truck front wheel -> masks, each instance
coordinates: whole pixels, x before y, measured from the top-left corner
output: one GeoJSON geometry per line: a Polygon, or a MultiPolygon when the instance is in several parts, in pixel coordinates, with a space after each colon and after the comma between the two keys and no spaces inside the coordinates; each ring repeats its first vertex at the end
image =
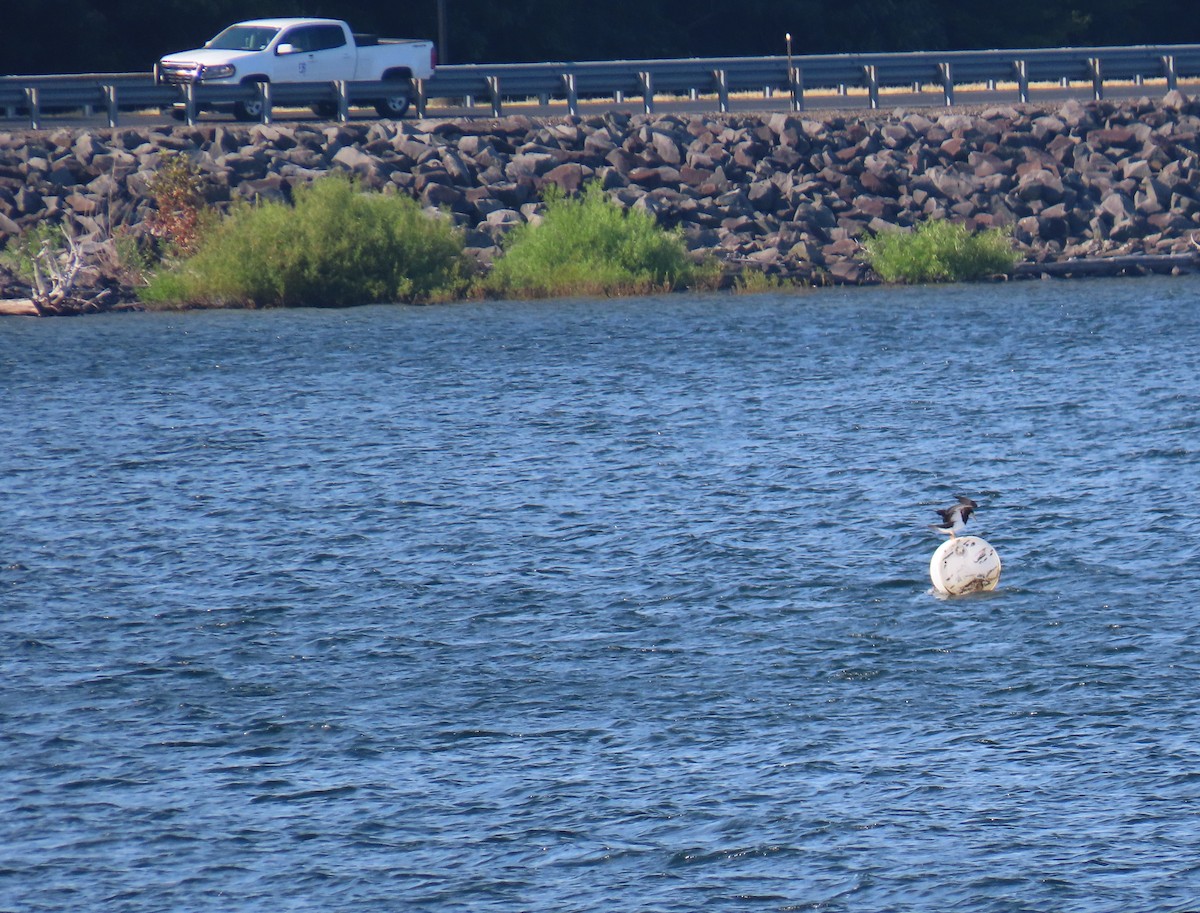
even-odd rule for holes
{"type": "Polygon", "coordinates": [[[259,99],[248,101],[238,101],[233,104],[233,114],[236,120],[248,122],[251,121],[258,121],[261,119],[263,110],[263,102],[259,99]]]}
{"type": "MultiPolygon", "coordinates": [[[[249,100],[233,102],[232,113],[236,120],[248,122],[261,120],[264,109],[264,104],[261,96],[249,100]]],[[[248,77],[242,81],[242,86],[258,88],[259,83],[267,81],[261,78],[248,77]]]]}
{"type": "Polygon", "coordinates": [[[412,95],[412,83],[408,80],[394,81],[395,88],[392,93],[377,101],[375,107],[380,117],[392,119],[400,119],[404,117],[410,107],[412,95]]]}

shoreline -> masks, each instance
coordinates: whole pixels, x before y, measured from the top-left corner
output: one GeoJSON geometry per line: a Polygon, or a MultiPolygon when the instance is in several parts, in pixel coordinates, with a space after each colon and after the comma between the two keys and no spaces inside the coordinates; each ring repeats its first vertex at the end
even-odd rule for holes
{"type": "MultiPolygon", "coordinates": [[[[801,285],[870,284],[877,281],[861,258],[860,239],[882,230],[911,227],[929,219],[954,219],[974,229],[1009,227],[1022,262],[1009,278],[1192,271],[1200,265],[1193,235],[1200,232],[1200,103],[1173,91],[1161,99],[955,109],[806,114],[642,115],[614,112],[588,116],[271,125],[202,124],[196,127],[69,129],[0,132],[0,241],[47,221],[64,220],[84,243],[109,244],[113,233],[145,233],[152,207],[145,190],[163,154],[187,154],[201,172],[207,205],[226,210],[235,200],[288,199],[292,188],[332,171],[350,172],[365,188],[409,195],[431,209],[445,211],[463,230],[469,256],[485,271],[500,253],[500,242],[515,225],[540,218],[542,190],[551,183],[570,193],[595,180],[620,207],[649,210],[664,227],[680,229],[693,256],[714,255],[722,264],[728,281],[758,272],[769,282],[801,285]]],[[[100,275],[115,306],[128,305],[135,290],[100,275]]],[[[21,298],[20,288],[0,277],[0,298],[21,298]]]]}

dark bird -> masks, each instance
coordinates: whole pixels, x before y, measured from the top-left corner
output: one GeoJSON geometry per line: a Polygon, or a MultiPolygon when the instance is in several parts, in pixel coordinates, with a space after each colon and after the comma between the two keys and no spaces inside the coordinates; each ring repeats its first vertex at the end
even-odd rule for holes
{"type": "Polygon", "coordinates": [[[933,524],[930,528],[954,538],[963,530],[968,519],[978,507],[978,503],[968,497],[957,495],[958,504],[936,511],[941,517],[943,522],[939,524],[933,524]]]}

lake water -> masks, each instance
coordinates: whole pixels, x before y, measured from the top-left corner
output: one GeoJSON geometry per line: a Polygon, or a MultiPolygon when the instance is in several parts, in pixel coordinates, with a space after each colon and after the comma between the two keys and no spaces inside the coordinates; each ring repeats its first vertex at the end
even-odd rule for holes
{"type": "Polygon", "coordinates": [[[1200,906],[1200,531],[1200,279],[1146,279],[909,289],[304,311],[143,314],[0,323],[2,550],[0,557],[0,911],[604,911],[1187,911],[1200,906]],[[929,587],[934,511],[963,492],[982,504],[967,531],[986,537],[1005,562],[996,592],[942,600],[929,587]]]}

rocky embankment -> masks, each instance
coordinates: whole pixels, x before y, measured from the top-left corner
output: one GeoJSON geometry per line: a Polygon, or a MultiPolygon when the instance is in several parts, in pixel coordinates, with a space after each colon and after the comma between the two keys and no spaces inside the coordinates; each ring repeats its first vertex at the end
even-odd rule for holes
{"type": "Polygon", "coordinates": [[[465,228],[468,247],[485,269],[507,230],[538,215],[543,188],[552,182],[569,191],[598,180],[622,206],[650,210],[665,226],[681,228],[691,250],[714,254],[731,265],[810,283],[871,281],[858,242],[868,233],[947,218],[976,227],[1011,226],[1021,255],[1031,263],[1136,254],[1186,254],[1200,223],[1200,104],[1174,91],[1158,101],[1067,103],[1057,110],[1008,105],[967,113],[926,110],[857,116],[608,114],[550,119],[526,118],[252,126],[217,124],[148,129],[58,130],[0,133],[0,240],[47,220],[69,220],[84,239],[145,230],[153,206],[146,189],[164,153],[190,155],[202,174],[208,203],[221,208],[234,199],[286,198],[292,187],[338,168],[355,173],[365,186],[408,194],[448,213],[465,228]]]}

